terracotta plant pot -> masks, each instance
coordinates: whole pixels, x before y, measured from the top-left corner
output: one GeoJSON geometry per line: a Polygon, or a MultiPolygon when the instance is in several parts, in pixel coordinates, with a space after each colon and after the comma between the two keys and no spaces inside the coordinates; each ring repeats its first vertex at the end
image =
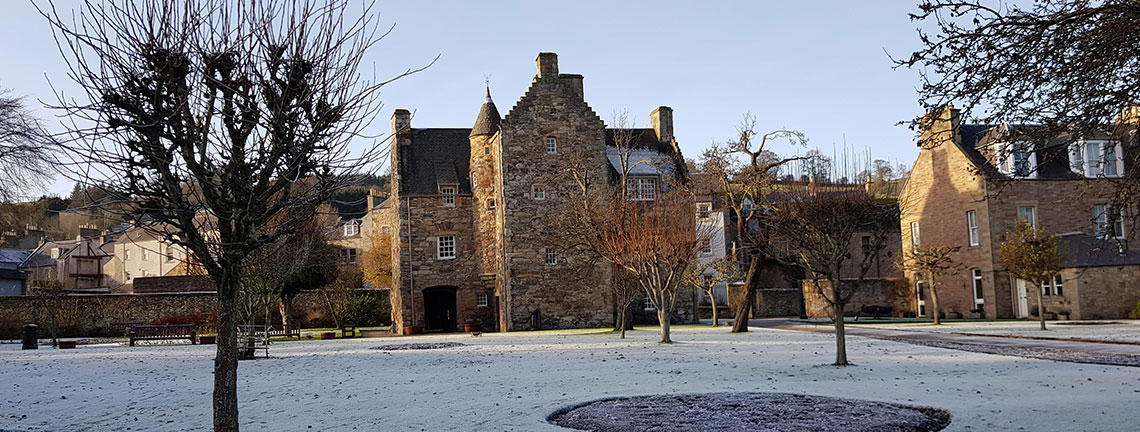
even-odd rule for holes
{"type": "Polygon", "coordinates": [[[404,326],[404,329],[403,334],[406,335],[417,334],[422,332],[422,328],[418,326],[404,326]]]}
{"type": "Polygon", "coordinates": [[[472,332],[481,332],[481,324],[464,324],[464,331],[469,333],[472,332]]]}
{"type": "Polygon", "coordinates": [[[216,342],[216,336],[199,336],[199,343],[202,344],[215,344],[216,342]]]}
{"type": "Polygon", "coordinates": [[[336,332],[321,332],[320,334],[320,338],[323,339],[335,339],[336,337],[336,332]]]}
{"type": "Polygon", "coordinates": [[[61,349],[72,349],[76,348],[76,341],[59,341],[58,344],[58,348],[61,349]]]}

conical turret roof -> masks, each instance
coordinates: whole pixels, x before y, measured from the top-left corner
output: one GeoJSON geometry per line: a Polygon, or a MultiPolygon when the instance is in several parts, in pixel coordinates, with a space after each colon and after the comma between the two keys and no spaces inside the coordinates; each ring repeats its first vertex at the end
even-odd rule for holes
{"type": "Polygon", "coordinates": [[[470,136],[488,135],[492,135],[499,131],[500,127],[501,116],[491,98],[488,86],[485,101],[481,108],[476,121],[471,131],[470,136]]]}

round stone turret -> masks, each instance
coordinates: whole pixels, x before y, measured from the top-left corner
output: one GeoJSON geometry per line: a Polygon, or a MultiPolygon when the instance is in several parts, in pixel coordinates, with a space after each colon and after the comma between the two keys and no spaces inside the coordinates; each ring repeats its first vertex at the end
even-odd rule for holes
{"type": "Polygon", "coordinates": [[[474,126],[469,136],[489,135],[493,135],[499,131],[500,127],[501,117],[496,107],[491,98],[488,87],[485,101],[481,108],[474,126]]]}

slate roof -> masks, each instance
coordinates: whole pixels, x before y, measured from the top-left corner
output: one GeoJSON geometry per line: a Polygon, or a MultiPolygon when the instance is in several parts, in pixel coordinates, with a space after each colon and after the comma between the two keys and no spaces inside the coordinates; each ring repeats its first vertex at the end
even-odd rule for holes
{"type": "Polygon", "coordinates": [[[458,194],[471,194],[469,178],[470,141],[471,129],[463,128],[443,128],[417,129],[413,128],[411,132],[411,144],[401,145],[399,150],[400,172],[399,192],[404,195],[439,195],[439,184],[458,184],[458,194]]]}
{"type": "MultiPolygon", "coordinates": [[[[1072,171],[1069,156],[1068,149],[1073,140],[1068,137],[1059,137],[1037,144],[1034,155],[1037,168],[1033,175],[1035,179],[1074,179],[1083,177],[1072,171]]],[[[960,141],[954,143],[976,167],[980,168],[988,175],[996,177],[1007,177],[998,172],[992,161],[988,160],[978,149],[989,145],[998,139],[1002,129],[1001,125],[978,124],[964,124],[959,126],[960,141]]],[[[1111,139],[1108,134],[1098,133],[1089,139],[1111,139]]],[[[1014,129],[1034,127],[1026,125],[1014,125],[1008,127],[1014,129]]],[[[1129,159],[1125,158],[1126,165],[1130,164],[1129,159]]],[[[1132,167],[1126,166],[1126,171],[1132,167]]]]}
{"type": "Polygon", "coordinates": [[[651,166],[644,164],[634,167],[630,173],[634,175],[650,175],[654,174],[675,175],[682,178],[687,179],[689,174],[682,155],[672,142],[663,142],[658,140],[656,133],[653,128],[629,128],[625,129],[607,128],[605,131],[607,156],[611,163],[611,178],[616,178],[620,167],[620,160],[618,156],[617,147],[619,139],[629,139],[623,145],[628,146],[630,153],[630,163],[634,165],[637,161],[648,160],[657,166],[651,166]]]}
{"type": "Polygon", "coordinates": [[[480,110],[475,124],[471,130],[470,136],[487,135],[493,135],[500,130],[501,117],[495,105],[492,100],[488,89],[485,101],[480,110]]]}
{"type": "Polygon", "coordinates": [[[1083,233],[1066,233],[1059,236],[1068,256],[1068,260],[1064,267],[1069,268],[1111,266],[1140,265],[1140,250],[1126,249],[1121,253],[1121,246],[1116,240],[1110,239],[1105,240],[1083,233]]]}

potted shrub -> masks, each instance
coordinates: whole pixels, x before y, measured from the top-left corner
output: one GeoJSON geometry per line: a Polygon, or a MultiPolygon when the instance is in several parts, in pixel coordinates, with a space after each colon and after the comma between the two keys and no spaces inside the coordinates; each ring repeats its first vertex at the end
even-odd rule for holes
{"type": "Polygon", "coordinates": [[[403,330],[403,335],[408,335],[417,334],[422,332],[422,328],[419,326],[404,325],[403,330]]]}
{"type": "Polygon", "coordinates": [[[476,318],[468,318],[464,323],[464,332],[472,333],[473,332],[481,332],[481,320],[476,318]]]}

